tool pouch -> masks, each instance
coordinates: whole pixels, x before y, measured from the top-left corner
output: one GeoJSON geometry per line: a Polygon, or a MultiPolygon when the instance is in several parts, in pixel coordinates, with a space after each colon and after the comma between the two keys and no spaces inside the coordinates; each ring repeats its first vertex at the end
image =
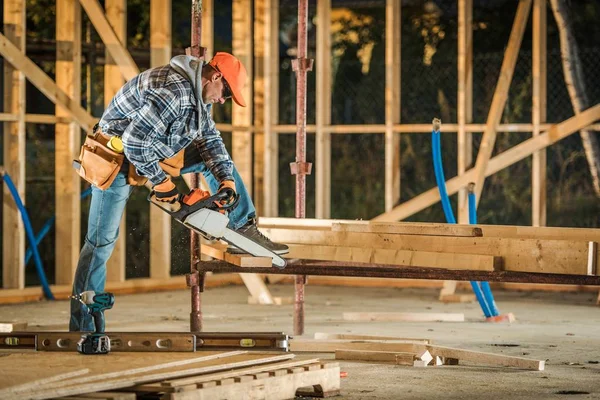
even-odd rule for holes
{"type": "Polygon", "coordinates": [[[184,155],[185,149],[179,152],[172,157],[159,162],[159,166],[169,175],[172,177],[176,177],[180,175],[180,171],[184,165],[184,155]]]}
{"type": "Polygon", "coordinates": [[[110,187],[119,172],[124,160],[124,154],[115,152],[106,146],[108,139],[97,130],[91,135],[87,135],[84,143],[81,148],[79,160],[74,160],[74,166],[80,176],[85,180],[102,190],[105,190],[110,187]]]}

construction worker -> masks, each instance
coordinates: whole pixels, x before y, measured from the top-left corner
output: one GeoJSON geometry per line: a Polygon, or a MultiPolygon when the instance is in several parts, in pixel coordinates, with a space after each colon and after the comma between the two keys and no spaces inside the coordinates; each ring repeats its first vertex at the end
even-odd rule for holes
{"type": "MultiPolygon", "coordinates": [[[[123,163],[117,173],[94,180],[87,232],[74,277],[73,295],[89,290],[103,293],[106,277],[106,263],[114,248],[119,232],[119,225],[134,184],[142,184],[147,180],[151,183],[158,201],[175,202],[180,194],[166,171],[175,176],[179,173],[197,172],[204,175],[212,193],[225,187],[233,189],[239,196],[239,204],[229,215],[231,228],[278,254],[288,253],[287,245],[272,242],[257,229],[255,208],[240,176],[234,165],[211,116],[212,103],[222,104],[230,98],[243,108],[247,105],[241,91],[247,81],[247,72],[241,62],[231,54],[218,52],[210,62],[190,56],[176,56],[165,66],[149,69],[127,82],[114,97],[94,130],[93,136],[112,150],[123,153],[123,163]]],[[[83,305],[75,300],[71,300],[70,331],[93,331],[93,324],[83,305]]],[[[103,174],[107,166],[94,164],[96,159],[81,157],[89,165],[81,165],[86,177],[103,174]]]]}

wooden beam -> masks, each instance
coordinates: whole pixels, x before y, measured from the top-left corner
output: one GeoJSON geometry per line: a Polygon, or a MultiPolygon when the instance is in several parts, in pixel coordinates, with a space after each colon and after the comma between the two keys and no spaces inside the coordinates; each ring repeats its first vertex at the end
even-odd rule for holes
{"type": "Polygon", "coordinates": [[[292,259],[301,259],[358,262],[377,264],[402,265],[407,267],[442,268],[456,270],[480,270],[489,271],[500,270],[502,265],[502,258],[498,256],[471,254],[460,254],[448,252],[440,252],[418,251],[395,249],[387,249],[367,248],[351,246],[330,246],[310,244],[310,245],[289,244],[290,252],[286,257],[292,259]]]}
{"type": "MultiPolygon", "coordinates": [[[[7,112],[17,116],[16,121],[4,123],[3,152],[4,171],[10,175],[24,204],[25,202],[25,174],[26,154],[25,149],[26,141],[25,132],[25,76],[18,66],[10,64],[10,59],[5,56],[4,71],[4,107],[7,112]]],[[[2,280],[4,288],[24,288],[25,284],[24,256],[25,252],[25,232],[20,213],[6,185],[3,185],[3,205],[2,210],[3,224],[2,255],[3,253],[2,267],[3,271],[2,280]]],[[[25,27],[25,0],[4,0],[4,30],[6,37],[2,36],[4,43],[1,47],[10,46],[13,54],[24,59],[26,38],[25,27]]]]}
{"type": "Polygon", "coordinates": [[[332,232],[321,230],[304,230],[300,231],[281,229],[266,229],[261,230],[272,240],[284,243],[309,245],[355,247],[447,253],[493,255],[503,257],[503,267],[505,271],[583,275],[587,275],[588,245],[588,240],[549,240],[477,237],[454,237],[438,236],[433,241],[431,237],[416,235],[382,234],[344,232],[332,232]]]}
{"type": "MultiPolygon", "coordinates": [[[[472,133],[466,131],[466,125],[472,122],[473,84],[472,74],[473,70],[473,45],[472,41],[473,31],[472,19],[473,5],[473,0],[458,0],[458,78],[457,111],[458,133],[457,137],[458,147],[458,175],[463,174],[472,164],[472,153],[473,149],[472,142],[472,133]]],[[[458,223],[463,224],[469,224],[468,213],[463,208],[459,208],[458,213],[458,223]]],[[[462,188],[458,193],[458,204],[463,204],[467,198],[467,193],[466,188],[462,188]]]]}
{"type": "MultiPolygon", "coordinates": [[[[497,84],[488,115],[485,130],[480,144],[477,158],[474,169],[474,177],[476,200],[477,204],[479,204],[480,199],[486,174],[486,170],[494,148],[498,125],[502,116],[506,102],[524,32],[527,25],[532,0],[520,0],[513,25],[497,84]]],[[[468,213],[468,203],[466,197],[460,205],[464,213],[468,213]]]]}
{"type": "Polygon", "coordinates": [[[279,146],[278,135],[271,127],[278,122],[279,103],[279,0],[266,0],[265,10],[264,63],[264,89],[266,98],[264,104],[264,172],[263,215],[273,217],[278,216],[278,189],[279,185],[278,164],[278,154],[279,146]]]}
{"type": "Polygon", "coordinates": [[[411,353],[397,352],[371,351],[350,350],[335,350],[335,360],[359,361],[381,363],[389,363],[397,365],[407,365],[412,366],[415,359],[415,354],[411,353]]]}
{"type": "MultiPolygon", "coordinates": [[[[171,270],[171,217],[155,206],[149,204],[150,220],[150,278],[169,278],[171,270]]],[[[171,17],[172,4],[172,0],[151,0],[150,7],[150,25],[151,67],[156,67],[168,64],[171,58],[172,48],[172,15],[171,17]]]]}
{"type": "Polygon", "coordinates": [[[54,81],[34,63],[27,57],[5,36],[0,33],[0,53],[4,59],[25,75],[25,77],[55,104],[59,104],[69,111],[71,115],[84,130],[91,130],[97,119],[88,113],[77,103],[72,100],[64,91],[57,87],[54,81]]]}
{"type": "Polygon", "coordinates": [[[401,109],[401,13],[401,0],[386,0],[386,25],[385,62],[386,66],[385,95],[385,123],[386,127],[385,134],[385,210],[390,211],[400,200],[401,170],[400,149],[400,134],[393,131],[393,126],[400,123],[401,109]]]}
{"type": "Polygon", "coordinates": [[[320,218],[329,218],[331,214],[331,134],[322,129],[331,123],[331,99],[332,93],[331,72],[331,0],[318,0],[317,8],[316,71],[316,88],[316,108],[315,175],[315,196],[315,217],[320,218]]]}
{"type": "MultiPolygon", "coordinates": [[[[544,0],[534,0],[533,11],[533,31],[532,66],[532,111],[533,137],[537,136],[541,133],[540,124],[546,123],[547,81],[547,47],[546,43],[547,31],[547,2],[544,0]]],[[[547,216],[547,176],[546,149],[533,152],[532,167],[532,226],[546,226],[547,216]]]]}
{"type": "MultiPolygon", "coordinates": [[[[534,152],[543,149],[584,128],[600,119],[600,103],[581,113],[551,127],[547,132],[527,140],[501,153],[490,160],[485,171],[486,177],[491,175],[529,156],[534,152]]],[[[391,211],[375,217],[373,221],[391,221],[402,220],[438,202],[440,198],[438,189],[435,187],[408,201],[396,207],[391,211]]],[[[463,175],[451,179],[446,182],[448,194],[451,195],[475,179],[474,168],[463,175]]]]}
{"type": "MultiPolygon", "coordinates": [[[[57,123],[55,127],[55,168],[56,234],[55,255],[56,262],[55,283],[60,284],[71,284],[74,276],[80,251],[81,209],[80,193],[81,181],[78,175],[73,173],[72,160],[78,157],[81,141],[80,127],[74,122],[68,123],[57,123]]],[[[79,104],[81,95],[81,9],[77,0],[58,0],[56,6],[56,19],[61,22],[56,24],[57,53],[56,62],[56,84],[75,102],[79,104]]],[[[56,105],[56,117],[61,119],[69,116],[69,112],[62,106],[56,105]]]]}
{"type": "Polygon", "coordinates": [[[241,273],[240,276],[251,295],[253,297],[258,300],[258,304],[272,305],[274,302],[273,296],[271,294],[260,275],[256,274],[241,273]]]}
{"type": "Polygon", "coordinates": [[[265,84],[267,78],[265,66],[268,62],[266,58],[266,48],[269,44],[266,38],[269,29],[268,12],[268,4],[267,0],[256,0],[254,3],[254,70],[254,134],[253,138],[254,144],[254,155],[253,178],[254,194],[253,199],[254,205],[259,215],[264,215],[265,175],[265,158],[267,154],[265,146],[265,127],[269,123],[265,113],[265,105],[268,100],[265,84]]]}
{"type": "Polygon", "coordinates": [[[202,45],[205,49],[204,58],[207,61],[211,59],[214,53],[214,0],[203,0],[201,4],[202,4],[202,16],[201,39],[202,45]]]}
{"type": "MultiPolygon", "coordinates": [[[[106,280],[109,282],[124,282],[126,275],[126,239],[127,235],[126,224],[126,211],[124,211],[120,224],[119,233],[114,250],[107,262],[106,280]]],[[[126,43],[127,35],[127,4],[126,0],[105,0],[105,7],[107,20],[120,43],[126,43]]],[[[105,52],[106,61],[104,67],[104,106],[107,107],[115,95],[125,82],[119,67],[107,49],[105,52]]]]}
{"type": "Polygon", "coordinates": [[[124,79],[128,81],[140,73],[139,69],[126,48],[123,44],[107,19],[101,5],[98,0],[80,0],[81,3],[94,27],[100,36],[108,51],[112,56],[119,67],[124,79]]]}
{"type": "Polygon", "coordinates": [[[253,105],[253,94],[252,87],[253,83],[252,42],[252,10],[252,2],[241,0],[233,0],[232,7],[232,27],[233,43],[232,41],[233,54],[240,60],[247,70],[248,76],[248,81],[244,89],[242,89],[242,94],[247,103],[247,107],[241,107],[234,103],[232,105],[232,124],[234,128],[232,132],[232,158],[245,185],[249,193],[253,194],[252,161],[252,133],[248,128],[252,125],[253,105]]]}

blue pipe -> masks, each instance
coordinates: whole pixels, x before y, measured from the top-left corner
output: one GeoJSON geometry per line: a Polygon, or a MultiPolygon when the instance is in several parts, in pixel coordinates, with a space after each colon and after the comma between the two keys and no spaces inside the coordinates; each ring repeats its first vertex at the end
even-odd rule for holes
{"type": "MultiPolygon", "coordinates": [[[[447,222],[452,224],[456,224],[456,222],[450,202],[446,187],[441,154],[441,136],[439,128],[434,119],[434,128],[432,131],[432,148],[433,162],[436,181],[440,194],[441,202],[447,222]]],[[[491,312],[486,302],[483,294],[478,282],[471,281],[471,285],[474,293],[486,318],[491,317],[491,312]]]]}
{"type": "MultiPolygon", "coordinates": [[[[486,302],[491,312],[491,316],[497,316],[500,314],[494,299],[490,285],[488,281],[482,281],[481,284],[482,291],[486,302]]],[[[476,203],[476,199],[473,186],[469,185],[468,201],[469,207],[469,224],[477,224],[476,203]]]]}
{"type": "Polygon", "coordinates": [[[2,174],[3,179],[7,186],[21,214],[26,234],[32,248],[35,264],[42,288],[47,299],[54,300],[54,297],[51,291],[45,275],[43,264],[37,248],[36,241],[27,211],[24,206],[16,188],[12,180],[8,174],[3,171],[2,174]]]}
{"type": "MultiPolygon", "coordinates": [[[[42,228],[38,233],[35,238],[37,247],[40,243],[50,230],[55,221],[55,216],[48,219],[42,228]]],[[[26,252],[25,259],[25,265],[27,265],[31,258],[33,254],[32,248],[33,247],[29,246],[26,252]]],[[[92,191],[91,187],[84,191],[81,195],[81,199],[83,199],[90,195],[92,191]]]]}

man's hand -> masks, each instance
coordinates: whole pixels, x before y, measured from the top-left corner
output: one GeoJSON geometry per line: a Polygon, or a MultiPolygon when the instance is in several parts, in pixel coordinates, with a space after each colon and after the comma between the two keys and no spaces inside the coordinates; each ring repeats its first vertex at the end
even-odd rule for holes
{"type": "Polygon", "coordinates": [[[158,201],[170,203],[174,203],[178,201],[180,194],[175,185],[168,176],[163,182],[154,186],[153,189],[155,196],[158,201]]]}
{"type": "Polygon", "coordinates": [[[224,204],[230,203],[231,202],[235,199],[236,195],[236,190],[235,183],[236,182],[228,180],[224,180],[226,181],[222,181],[219,187],[218,192],[220,192],[225,189],[229,189],[233,191],[233,192],[229,198],[224,204]]]}

